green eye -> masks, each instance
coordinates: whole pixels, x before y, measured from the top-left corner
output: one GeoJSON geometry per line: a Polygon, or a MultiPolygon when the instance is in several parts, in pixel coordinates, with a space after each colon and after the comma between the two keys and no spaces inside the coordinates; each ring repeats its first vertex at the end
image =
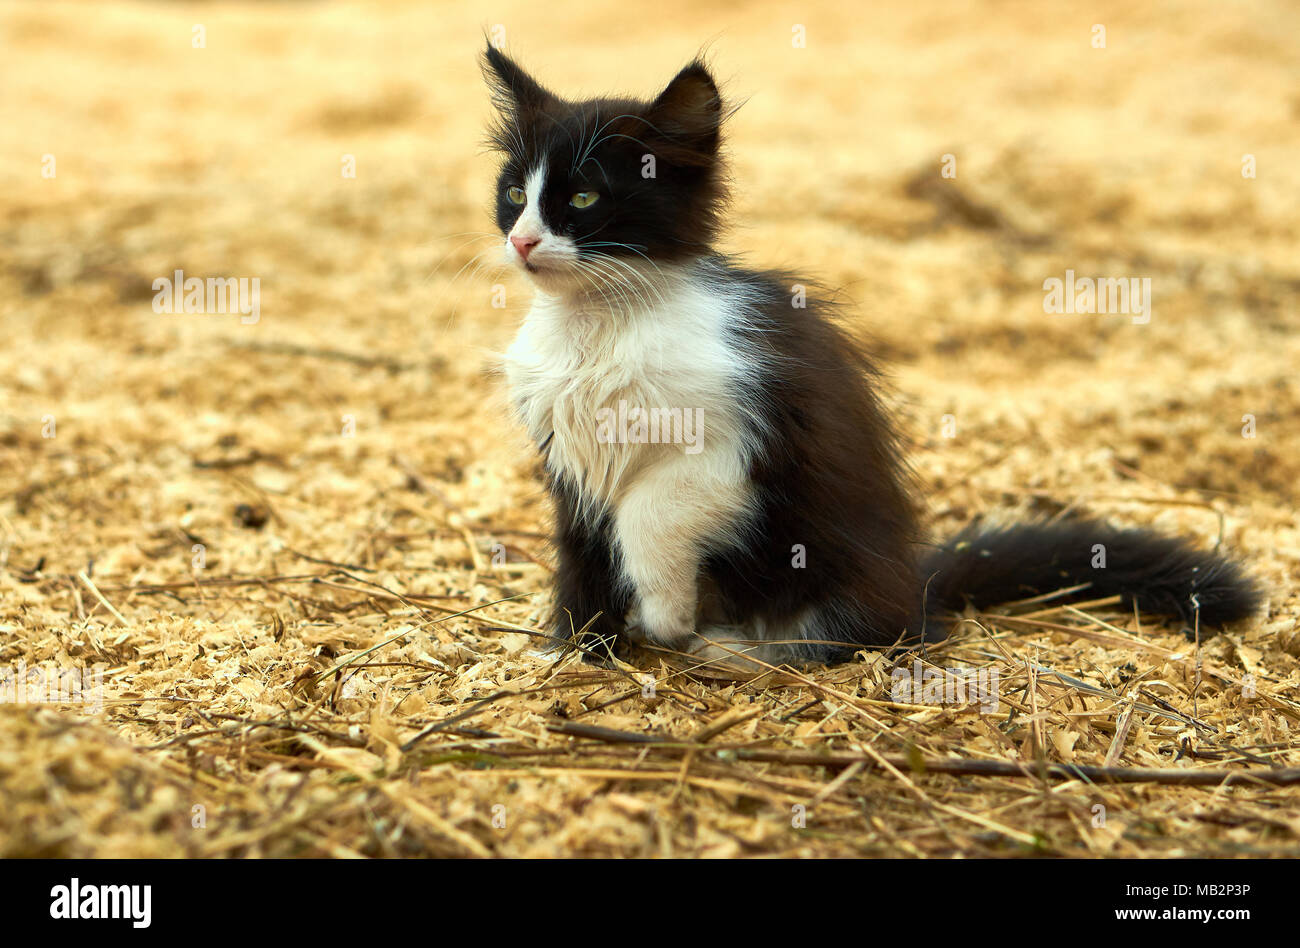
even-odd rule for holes
{"type": "Polygon", "coordinates": [[[526,201],[526,194],[523,188],[516,186],[512,186],[507,189],[507,197],[510,202],[516,205],[523,205],[526,201]]]}
{"type": "Polygon", "coordinates": [[[571,198],[570,203],[573,207],[580,209],[586,208],[592,206],[600,197],[599,192],[589,191],[575,193],[571,198]]]}

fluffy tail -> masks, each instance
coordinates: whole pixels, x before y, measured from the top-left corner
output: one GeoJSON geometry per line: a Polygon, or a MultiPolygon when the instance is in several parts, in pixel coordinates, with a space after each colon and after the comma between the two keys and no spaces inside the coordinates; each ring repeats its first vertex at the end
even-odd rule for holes
{"type": "Polygon", "coordinates": [[[922,560],[923,579],[928,579],[927,612],[960,610],[967,604],[982,608],[1087,584],[1083,589],[1057,600],[1067,602],[1121,595],[1126,608],[1179,618],[1188,624],[1218,625],[1251,616],[1261,605],[1260,589],[1238,564],[1215,553],[1195,549],[1185,541],[1137,529],[1120,529],[1092,520],[1069,520],[1056,523],[1032,523],[985,529],[973,524],[922,560]]]}

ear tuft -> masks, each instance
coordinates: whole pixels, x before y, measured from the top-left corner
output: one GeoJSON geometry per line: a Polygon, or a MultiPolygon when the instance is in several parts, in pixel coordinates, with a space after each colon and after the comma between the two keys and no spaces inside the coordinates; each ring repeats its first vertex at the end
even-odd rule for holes
{"type": "Polygon", "coordinates": [[[489,42],[482,57],[481,64],[495,104],[503,112],[521,111],[539,107],[556,98],[533,79],[512,59],[489,42]]]}

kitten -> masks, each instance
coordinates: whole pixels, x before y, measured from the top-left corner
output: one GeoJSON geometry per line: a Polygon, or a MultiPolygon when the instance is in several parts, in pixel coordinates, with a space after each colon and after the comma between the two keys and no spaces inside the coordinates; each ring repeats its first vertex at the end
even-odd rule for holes
{"type": "Polygon", "coordinates": [[[1207,624],[1230,622],[1255,612],[1260,593],[1237,565],[1177,540],[1086,520],[967,530],[940,548],[921,553],[913,488],[896,435],[880,403],[872,360],[832,320],[828,303],[811,298],[799,304],[792,287],[810,282],[782,272],[750,270],[714,250],[728,194],[720,150],[724,108],[716,83],[700,60],[685,66],[651,102],[625,98],[567,101],[547,91],[510,58],[489,45],[483,65],[500,115],[489,140],[504,158],[494,198],[506,256],[535,284],[535,300],[505,358],[512,402],[542,454],[555,507],[558,557],[551,634],[589,647],[627,639],[711,658],[744,653],[768,662],[844,661],[858,648],[914,644],[943,637],[943,616],[968,604],[983,607],[1087,583],[1074,599],[1122,595],[1126,604],[1207,624]],[[1097,543],[1105,547],[1105,569],[1092,568],[1097,543]],[[685,436],[688,420],[697,421],[692,445],[685,436]]]}

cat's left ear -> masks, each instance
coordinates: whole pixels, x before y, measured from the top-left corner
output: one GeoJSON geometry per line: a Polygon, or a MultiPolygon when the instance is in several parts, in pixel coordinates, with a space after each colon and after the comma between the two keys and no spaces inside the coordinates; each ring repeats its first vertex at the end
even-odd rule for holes
{"type": "Polygon", "coordinates": [[[540,107],[556,98],[527,74],[521,66],[489,43],[482,57],[483,72],[491,89],[494,101],[502,111],[526,111],[540,107]]]}
{"type": "Polygon", "coordinates": [[[659,134],[672,141],[710,155],[716,152],[720,141],[720,127],[723,115],[722,100],[716,83],[706,66],[697,59],[682,69],[650,106],[646,117],[659,134]]]}

